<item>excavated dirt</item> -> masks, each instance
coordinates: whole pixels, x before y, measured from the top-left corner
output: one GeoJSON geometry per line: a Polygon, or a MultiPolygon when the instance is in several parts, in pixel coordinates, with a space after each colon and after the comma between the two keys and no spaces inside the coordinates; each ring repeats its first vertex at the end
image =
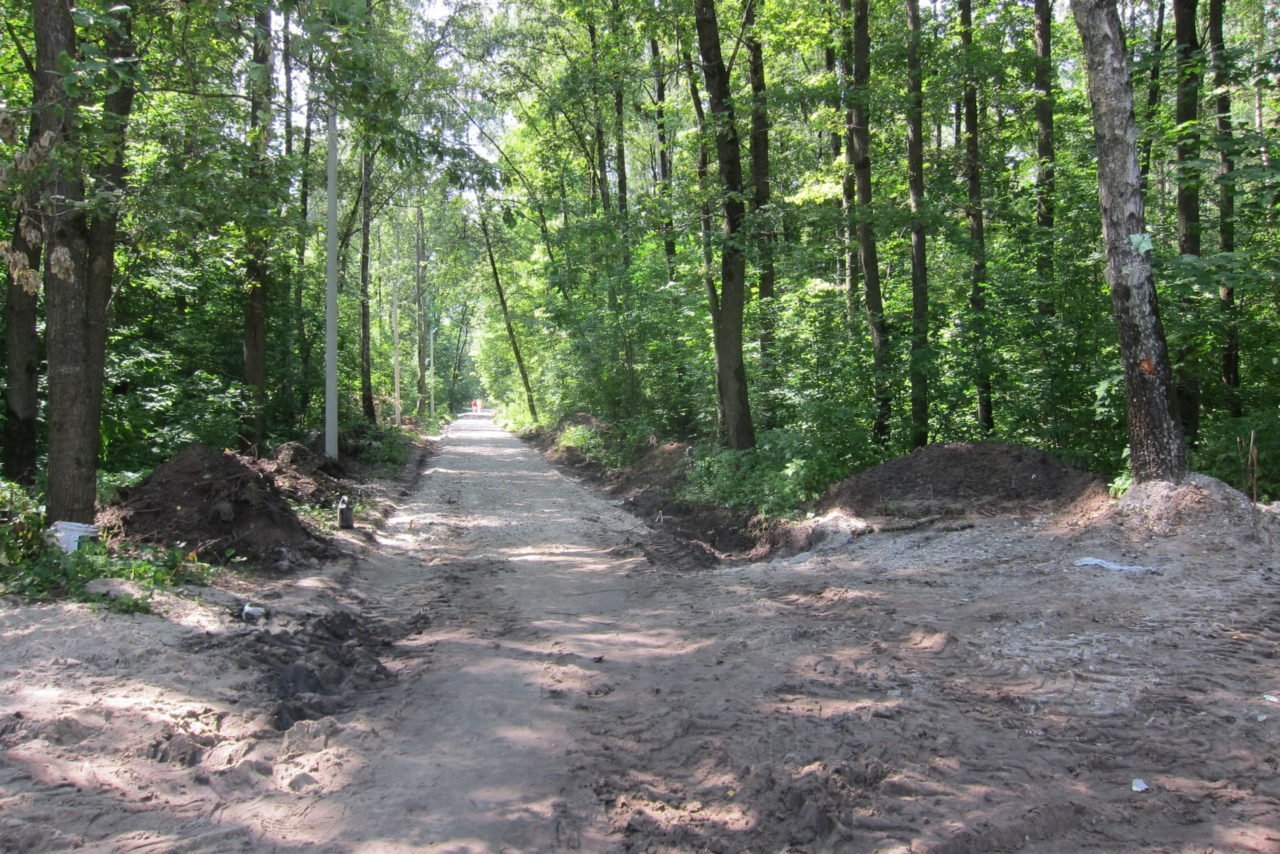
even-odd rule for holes
{"type": "Polygon", "coordinates": [[[120,491],[119,500],[98,513],[97,522],[107,539],[114,542],[123,538],[169,546],[181,544],[207,561],[223,562],[236,555],[258,565],[287,571],[310,558],[331,555],[330,549],[307,529],[288,502],[288,497],[314,496],[322,487],[295,468],[274,460],[261,461],[201,444],[188,446],[134,487],[120,491]]]}
{"type": "Polygon", "coordinates": [[[821,510],[837,509],[859,516],[915,516],[1038,509],[1075,500],[1103,488],[1098,478],[1067,466],[1048,453],[1033,448],[994,443],[951,443],[931,445],[868,469],[833,486],[818,503],[821,510]]]}
{"type": "MultiPolygon", "coordinates": [[[[0,602],[0,849],[409,851],[841,851],[904,854],[974,852],[1272,852],[1280,850],[1280,608],[1275,520],[1210,479],[1142,487],[1117,503],[1087,491],[1073,502],[1022,491],[1000,506],[975,500],[963,514],[863,518],[835,508],[844,530],[791,557],[708,567],[621,506],[569,479],[481,417],[461,420],[380,530],[364,529],[343,542],[354,558],[247,588],[193,588],[156,594],[151,615],[112,615],[83,605],[0,602]]],[[[1004,462],[1038,476],[1046,467],[1034,459],[1004,462]]],[[[879,501],[918,501],[882,490],[879,501]]]]}

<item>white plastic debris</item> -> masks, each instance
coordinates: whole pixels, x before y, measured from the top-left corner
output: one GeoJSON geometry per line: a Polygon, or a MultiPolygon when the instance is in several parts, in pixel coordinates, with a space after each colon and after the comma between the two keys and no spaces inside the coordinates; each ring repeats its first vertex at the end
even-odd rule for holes
{"type": "Polygon", "coordinates": [[[242,613],[242,619],[247,622],[254,622],[266,616],[266,608],[245,603],[242,613]]]}
{"type": "Polygon", "coordinates": [[[1280,697],[1274,696],[1276,695],[1267,694],[1262,697],[1268,702],[1275,703],[1280,703],[1280,697]]]}
{"type": "Polygon", "coordinates": [[[1115,571],[1138,573],[1151,573],[1156,571],[1154,568],[1135,565],[1126,565],[1120,564],[1094,557],[1085,557],[1079,559],[1074,562],[1074,566],[1078,567],[1089,566],[1096,566],[1115,571]]]}
{"type": "Polygon", "coordinates": [[[1131,787],[1132,791],[1139,793],[1149,791],[1151,787],[1141,778],[1135,778],[1132,780],[1131,787]]]}
{"type": "Polygon", "coordinates": [[[50,527],[48,534],[50,540],[64,552],[69,553],[76,550],[81,539],[92,539],[98,537],[98,530],[95,525],[65,521],[54,521],[50,527]]]}

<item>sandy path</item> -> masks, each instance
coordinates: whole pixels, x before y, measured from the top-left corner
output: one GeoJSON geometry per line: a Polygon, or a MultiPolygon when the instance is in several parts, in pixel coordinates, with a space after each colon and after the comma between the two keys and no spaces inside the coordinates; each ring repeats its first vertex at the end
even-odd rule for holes
{"type": "Polygon", "coordinates": [[[371,850],[428,846],[490,850],[603,845],[599,838],[581,839],[597,801],[580,775],[577,742],[584,732],[583,715],[572,699],[610,691],[610,668],[680,644],[671,632],[653,630],[649,610],[658,585],[642,556],[619,556],[609,551],[642,526],[633,518],[585,492],[488,420],[464,419],[455,425],[417,495],[391,520],[384,536],[388,558],[371,562],[351,584],[372,603],[371,613],[395,622],[427,607],[432,625],[398,643],[391,657],[400,682],[384,699],[362,711],[363,724],[381,735],[377,761],[367,764],[341,792],[342,810],[329,825],[307,815],[305,832],[371,850]]]}

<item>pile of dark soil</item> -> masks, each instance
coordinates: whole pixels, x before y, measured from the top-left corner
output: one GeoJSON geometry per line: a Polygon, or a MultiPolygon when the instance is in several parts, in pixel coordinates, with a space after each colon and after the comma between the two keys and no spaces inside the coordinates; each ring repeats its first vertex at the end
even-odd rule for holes
{"type": "Polygon", "coordinates": [[[1069,467],[1043,450],[998,443],[952,443],[932,445],[866,470],[831,487],[819,501],[819,510],[837,509],[859,516],[916,516],[991,511],[1001,512],[1047,509],[1104,489],[1097,476],[1069,467]]]}
{"type": "Polygon", "coordinates": [[[121,491],[118,500],[98,514],[97,523],[109,541],[125,538],[169,546],[182,544],[206,561],[222,562],[230,556],[244,557],[257,566],[284,570],[330,553],[330,548],[309,532],[287,501],[287,496],[324,501],[331,497],[330,487],[278,460],[260,461],[200,444],[188,446],[136,486],[121,491]]]}

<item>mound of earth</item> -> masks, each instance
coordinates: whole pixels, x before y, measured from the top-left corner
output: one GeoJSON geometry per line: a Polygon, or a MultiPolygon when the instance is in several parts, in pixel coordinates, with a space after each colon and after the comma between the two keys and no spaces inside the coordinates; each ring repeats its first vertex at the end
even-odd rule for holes
{"type": "Polygon", "coordinates": [[[188,446],[134,487],[121,491],[119,499],[99,513],[97,523],[108,539],[128,538],[167,546],[182,544],[205,560],[224,561],[230,556],[242,557],[257,565],[284,571],[327,553],[327,547],[308,531],[289,504],[286,495],[315,494],[323,488],[312,478],[291,472],[288,477],[281,476],[286,464],[279,461],[260,461],[200,444],[188,446]]]}
{"type": "Polygon", "coordinates": [[[1093,475],[1070,467],[1044,451],[1027,447],[988,442],[935,444],[873,467],[832,486],[818,503],[822,511],[836,509],[860,516],[889,515],[918,516],[933,514],[957,514],[975,511],[1022,509],[1029,505],[1058,504],[1080,499],[1091,492],[1102,491],[1102,483],[1093,475]]]}
{"type": "Polygon", "coordinates": [[[344,490],[343,485],[324,470],[328,463],[301,442],[287,442],[277,448],[270,459],[251,461],[255,467],[269,477],[277,491],[286,498],[313,506],[327,508],[332,507],[344,490]]]}
{"type": "Polygon", "coordinates": [[[1204,536],[1242,536],[1252,541],[1266,535],[1274,522],[1270,514],[1265,514],[1242,493],[1219,480],[1202,474],[1193,474],[1180,484],[1158,481],[1135,484],[1109,512],[1130,533],[1149,536],[1167,536],[1175,532],[1204,536]]]}

